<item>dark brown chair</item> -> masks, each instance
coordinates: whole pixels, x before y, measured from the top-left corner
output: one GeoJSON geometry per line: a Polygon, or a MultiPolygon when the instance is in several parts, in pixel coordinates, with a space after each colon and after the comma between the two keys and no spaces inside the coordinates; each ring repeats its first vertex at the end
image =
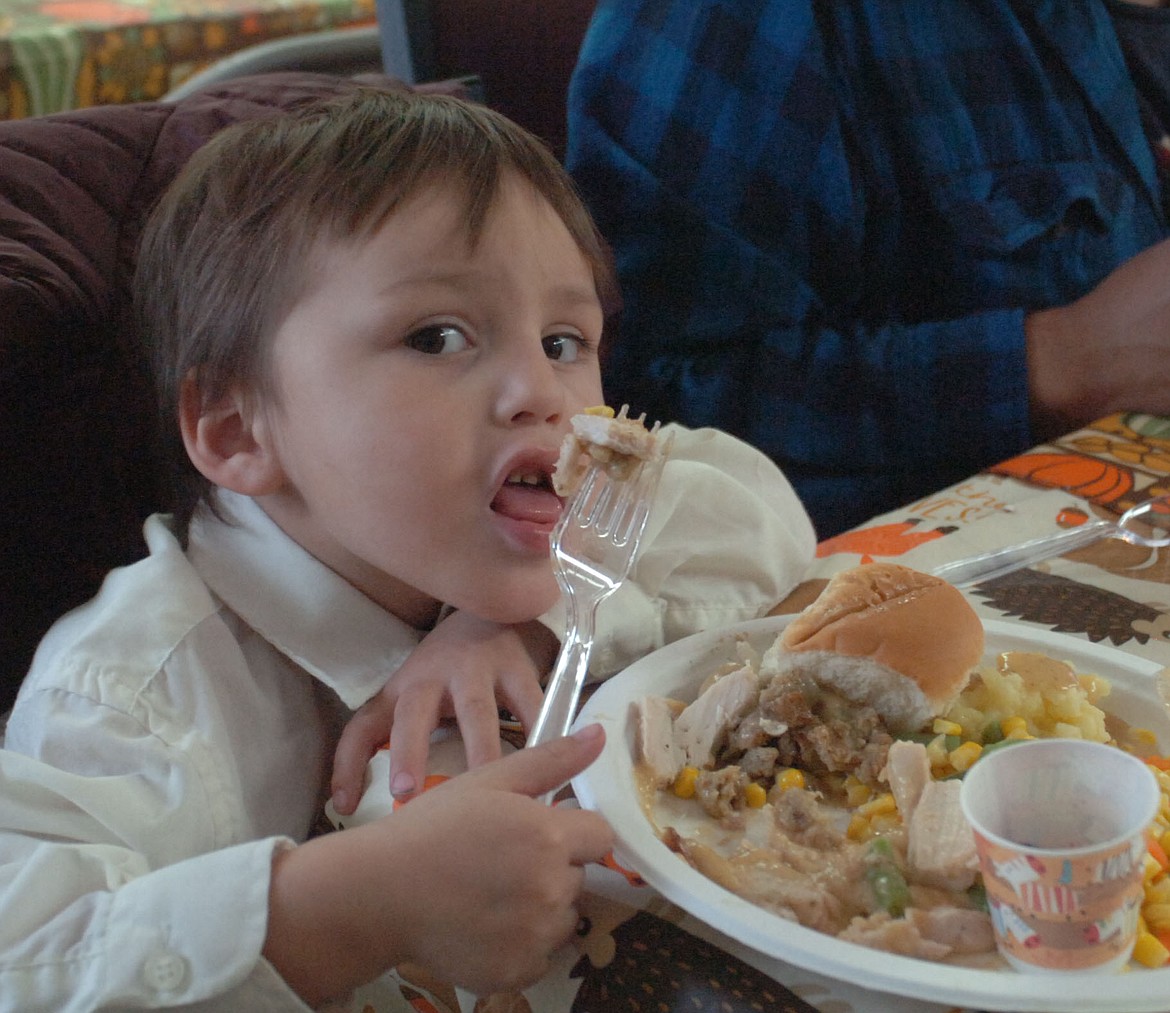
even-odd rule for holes
{"type": "Polygon", "coordinates": [[[382,13],[392,6],[400,9],[396,23],[404,21],[409,35],[415,81],[475,76],[482,82],[485,101],[544,139],[559,157],[563,156],[566,137],[566,100],[569,81],[596,0],[379,0],[379,23],[391,30],[396,20],[382,13]]]}
{"type": "Polygon", "coordinates": [[[153,443],[154,413],[152,388],[130,322],[131,283],[139,234],[152,204],[188,157],[215,132],[231,122],[265,116],[355,86],[349,79],[311,74],[273,74],[228,81],[179,101],[105,107],[0,123],[0,472],[4,480],[0,511],[0,714],[10,706],[39,640],[54,619],[94,594],[107,570],[144,554],[141,526],[146,516],[166,503],[153,443]]]}

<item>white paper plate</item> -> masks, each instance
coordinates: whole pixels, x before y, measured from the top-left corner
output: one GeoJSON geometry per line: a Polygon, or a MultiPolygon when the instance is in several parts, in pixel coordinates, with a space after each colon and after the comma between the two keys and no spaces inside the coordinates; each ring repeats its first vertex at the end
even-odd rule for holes
{"type": "MultiPolygon", "coordinates": [[[[880,991],[977,1009],[1025,1012],[1058,1010],[1067,1013],[1162,1013],[1170,1008],[1170,970],[1132,969],[1115,976],[1022,974],[1009,970],[971,969],[895,955],[846,942],[790,922],[730,893],[695,870],[660,841],[640,806],[633,775],[635,725],[631,714],[633,702],[648,694],[693,699],[700,682],[721,662],[732,658],[735,638],[745,635],[761,651],[771,644],[790,617],[772,617],[686,638],[640,660],[602,686],[584,706],[576,724],[600,722],[607,731],[607,745],[598,760],[572,783],[581,804],[605,814],[617,836],[616,856],[668,899],[730,937],[769,956],[818,973],[880,991]]],[[[1036,650],[1067,661],[1081,672],[1095,672],[1109,678],[1114,689],[1101,706],[1129,723],[1154,730],[1164,751],[1170,746],[1170,715],[1157,689],[1158,665],[1105,646],[1009,623],[985,622],[988,661],[1003,650],[1036,650]]]]}

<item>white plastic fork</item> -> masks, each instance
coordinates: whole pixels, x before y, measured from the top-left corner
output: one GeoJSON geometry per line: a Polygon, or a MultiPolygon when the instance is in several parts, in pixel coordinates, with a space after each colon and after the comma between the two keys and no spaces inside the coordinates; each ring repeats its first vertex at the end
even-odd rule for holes
{"type": "Polygon", "coordinates": [[[653,459],[639,464],[628,478],[612,480],[601,464],[591,464],[552,533],[549,545],[566,612],[566,633],[546,690],[543,705],[526,743],[530,746],[568,734],[586,676],[594,637],[597,608],[601,602],[615,592],[628,576],[639,547],[672,438],[668,435],[653,459]]]}

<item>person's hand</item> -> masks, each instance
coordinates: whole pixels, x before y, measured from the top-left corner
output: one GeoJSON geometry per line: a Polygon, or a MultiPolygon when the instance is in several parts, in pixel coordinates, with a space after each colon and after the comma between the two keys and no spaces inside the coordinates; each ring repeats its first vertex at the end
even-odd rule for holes
{"type": "Polygon", "coordinates": [[[1075,429],[1115,411],[1128,410],[1170,415],[1170,239],[1147,249],[1113,271],[1096,288],[1069,305],[1031,313],[1025,319],[1030,393],[1038,434],[1046,438],[1075,429]]]}
{"type": "Polygon", "coordinates": [[[425,638],[379,693],[359,709],[343,731],[335,751],[332,781],[333,806],[340,815],[352,814],[360,798],[366,766],[374,751],[392,737],[390,756],[390,788],[396,797],[408,797],[423,784],[430,736],[443,718],[456,718],[470,768],[501,756],[498,709],[505,706],[528,730],[539,713],[543,697],[540,682],[552,663],[557,647],[556,637],[538,622],[503,627],[458,610],[438,624],[425,638]]]}
{"type": "Polygon", "coordinates": [[[516,753],[463,774],[419,796],[390,816],[355,829],[325,835],[277,856],[274,864],[265,955],[307,1003],[313,1004],[343,994],[402,962],[417,963],[438,977],[479,994],[526,986],[547,973],[550,955],[571,937],[577,923],[576,902],[582,887],[585,863],[601,859],[612,847],[612,830],[599,814],[568,807],[549,807],[536,800],[591,764],[605,743],[601,726],[591,725],[571,736],[516,753]]]}

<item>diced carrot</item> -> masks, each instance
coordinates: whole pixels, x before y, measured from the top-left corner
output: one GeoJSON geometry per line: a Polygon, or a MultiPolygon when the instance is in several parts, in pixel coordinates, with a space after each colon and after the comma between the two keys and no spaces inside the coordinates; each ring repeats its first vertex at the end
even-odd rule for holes
{"type": "Polygon", "coordinates": [[[1150,854],[1164,871],[1170,868],[1170,858],[1157,839],[1147,834],[1147,847],[1150,854]]]}
{"type": "Polygon", "coordinates": [[[1163,771],[1170,771],[1170,757],[1158,756],[1148,756],[1143,758],[1147,764],[1163,771]]]}

